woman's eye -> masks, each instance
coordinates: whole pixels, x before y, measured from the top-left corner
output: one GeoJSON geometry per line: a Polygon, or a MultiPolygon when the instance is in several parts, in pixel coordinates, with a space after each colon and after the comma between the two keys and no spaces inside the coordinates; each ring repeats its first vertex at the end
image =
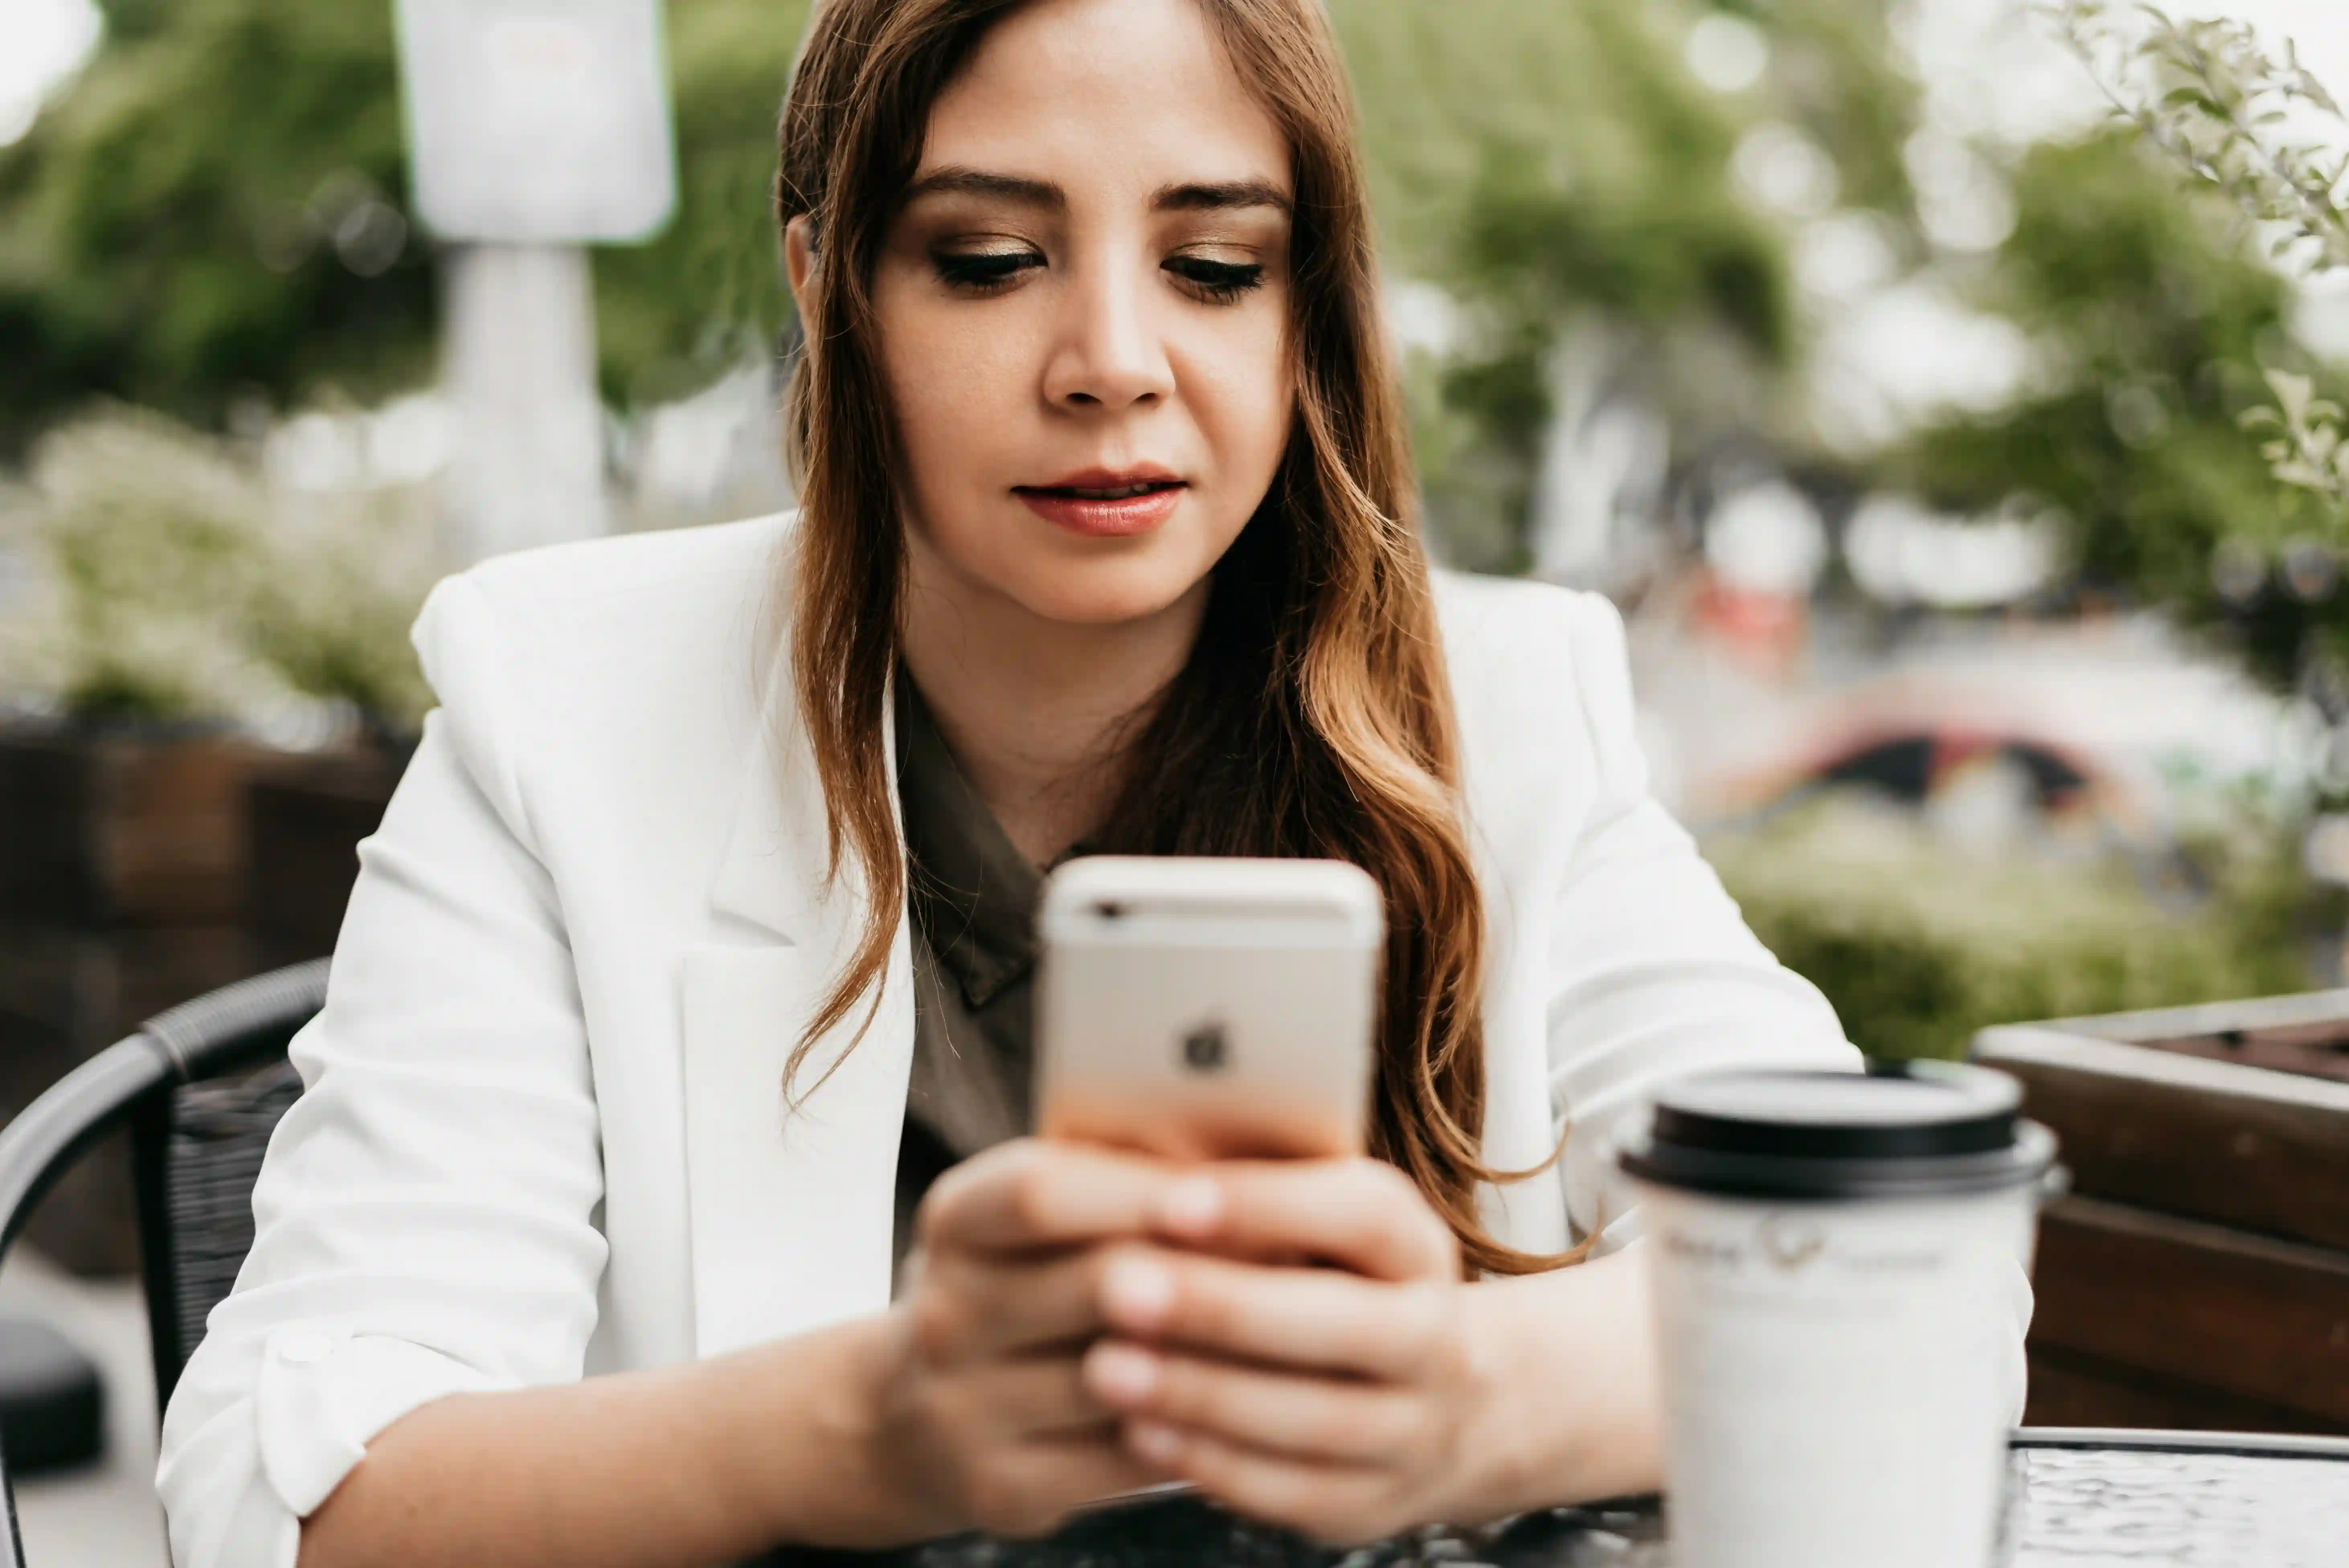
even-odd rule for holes
{"type": "Polygon", "coordinates": [[[1241,263],[1219,262],[1194,256],[1176,256],[1164,263],[1164,269],[1184,282],[1195,294],[1213,302],[1228,302],[1262,284],[1265,269],[1261,263],[1241,263]]]}
{"type": "Polygon", "coordinates": [[[941,280],[952,287],[982,292],[1007,285],[1025,271],[1043,265],[1043,257],[1030,250],[1011,252],[933,253],[933,263],[941,280]]]}

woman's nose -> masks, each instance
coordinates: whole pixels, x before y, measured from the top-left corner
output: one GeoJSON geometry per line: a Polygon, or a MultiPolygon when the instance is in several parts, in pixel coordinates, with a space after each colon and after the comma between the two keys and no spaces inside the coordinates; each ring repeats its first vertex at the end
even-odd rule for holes
{"type": "Polygon", "coordinates": [[[1124,275],[1128,268],[1098,268],[1064,295],[1066,314],[1045,376],[1045,394],[1056,407],[1117,410],[1161,400],[1172,392],[1172,368],[1147,299],[1148,284],[1124,275]]]}

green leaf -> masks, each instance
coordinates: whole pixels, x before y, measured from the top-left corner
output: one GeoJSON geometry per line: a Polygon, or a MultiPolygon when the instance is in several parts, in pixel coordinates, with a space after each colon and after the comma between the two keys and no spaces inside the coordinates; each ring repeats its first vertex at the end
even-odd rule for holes
{"type": "Polygon", "coordinates": [[[2265,373],[2265,380],[2277,397],[2287,419],[2294,425],[2303,424],[2314,397],[2314,384],[2311,377],[2271,366],[2265,373]]]}
{"type": "Polygon", "coordinates": [[[2297,73],[2297,87],[2301,95],[2313,106],[2337,118],[2343,118],[2343,112],[2339,105],[2318,77],[2302,67],[2297,73]]]}

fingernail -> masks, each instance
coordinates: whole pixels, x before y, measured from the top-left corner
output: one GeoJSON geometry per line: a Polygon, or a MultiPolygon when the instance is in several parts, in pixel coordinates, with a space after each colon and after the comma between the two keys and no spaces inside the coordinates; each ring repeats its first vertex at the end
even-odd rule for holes
{"type": "Polygon", "coordinates": [[[1099,1343],[1090,1354],[1088,1369],[1096,1390],[1113,1403],[1128,1404],[1144,1401],[1156,1388],[1159,1369],[1156,1357],[1140,1347],[1114,1343],[1099,1343]]]}
{"type": "Polygon", "coordinates": [[[1152,1328],[1164,1319],[1171,1306],[1174,1284],[1170,1272],[1162,1264],[1143,1257],[1116,1258],[1107,1268],[1102,1285],[1106,1311],[1112,1320],[1137,1328],[1152,1328]]]}
{"type": "Polygon", "coordinates": [[[1128,1441],[1134,1452],[1147,1462],[1163,1467],[1173,1466],[1179,1459],[1181,1448],[1179,1437],[1172,1428],[1158,1423],[1137,1421],[1127,1424],[1128,1441]]]}
{"type": "Polygon", "coordinates": [[[1168,1229],[1188,1236],[1202,1236],[1212,1230],[1221,1216],[1224,1201],[1219,1184],[1208,1177],[1184,1178],[1168,1190],[1162,1202],[1162,1220],[1168,1229]]]}

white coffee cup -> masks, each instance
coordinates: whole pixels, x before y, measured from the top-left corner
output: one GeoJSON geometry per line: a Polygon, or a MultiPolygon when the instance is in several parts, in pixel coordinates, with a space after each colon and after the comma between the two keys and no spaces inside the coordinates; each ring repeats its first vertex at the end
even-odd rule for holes
{"type": "Polygon", "coordinates": [[[2047,1129],[2021,1119],[2016,1083],[1985,1068],[1935,1062],[1856,1074],[1746,1072],[1693,1078],[1660,1095],[1648,1128],[1626,1142],[1619,1160],[1640,1191],[1666,1405],[1667,1512],[1676,1568],[1986,1568],[1997,1536],[2013,1392],[2020,1381],[2018,1304],[2055,1145],[2047,1129]]]}

